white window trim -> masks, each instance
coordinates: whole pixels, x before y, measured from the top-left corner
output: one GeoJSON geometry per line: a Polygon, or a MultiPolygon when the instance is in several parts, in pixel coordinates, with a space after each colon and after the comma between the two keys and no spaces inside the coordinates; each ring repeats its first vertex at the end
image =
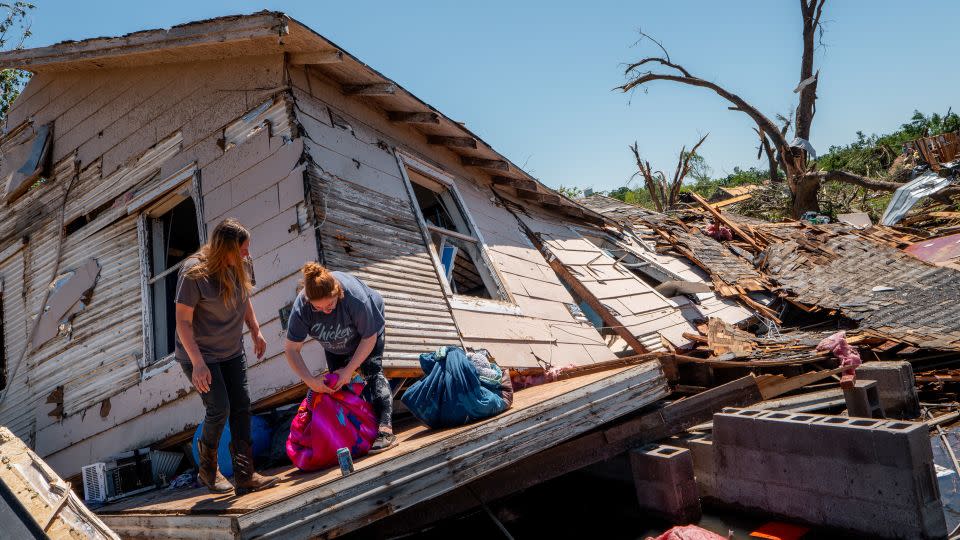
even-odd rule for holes
{"type": "Polygon", "coordinates": [[[472,311],[507,314],[523,315],[506,283],[489,255],[487,245],[478,226],[474,221],[453,177],[441,170],[419,159],[396,149],[396,155],[403,180],[411,202],[412,208],[422,232],[427,249],[435,268],[439,281],[451,308],[472,311]],[[430,227],[426,222],[416,202],[417,198],[413,189],[413,184],[407,173],[407,167],[441,184],[448,189],[462,210],[465,218],[476,238],[480,253],[492,276],[507,298],[503,300],[486,299],[453,294],[448,282],[444,277],[443,267],[430,239],[430,227]]]}
{"type": "MultiPolygon", "coordinates": [[[[187,196],[193,200],[196,210],[198,232],[201,244],[205,241],[206,231],[203,220],[199,182],[199,172],[194,163],[135,195],[127,207],[128,214],[140,213],[137,220],[138,245],[140,258],[141,282],[142,353],[140,363],[141,381],[166,371],[175,361],[173,352],[155,360],[154,345],[154,336],[153,305],[151,301],[151,287],[157,276],[152,276],[152,262],[148,256],[151,252],[149,244],[151,237],[147,229],[149,220],[171,203],[172,199],[184,200],[187,196]]],[[[172,269],[168,269],[163,272],[165,276],[172,269]]],[[[179,268],[180,264],[174,266],[179,268]]]]}

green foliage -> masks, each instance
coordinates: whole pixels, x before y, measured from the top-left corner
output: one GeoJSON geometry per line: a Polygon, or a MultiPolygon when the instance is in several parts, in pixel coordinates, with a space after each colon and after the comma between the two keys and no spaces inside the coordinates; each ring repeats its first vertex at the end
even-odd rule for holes
{"type": "Polygon", "coordinates": [[[896,159],[902,152],[905,144],[922,137],[960,130],[960,116],[952,112],[942,116],[936,113],[928,116],[916,110],[910,121],[901,125],[900,129],[888,134],[867,136],[861,131],[856,132],[856,141],[846,145],[830,147],[828,151],[817,160],[817,165],[824,170],[843,170],[866,176],[877,177],[884,177],[896,159]]]}
{"type": "Polygon", "coordinates": [[[557,188],[557,192],[569,198],[574,199],[581,197],[583,193],[580,187],[574,186],[567,187],[567,186],[562,185],[557,188]]]}
{"type": "MultiPolygon", "coordinates": [[[[13,3],[0,2],[0,12],[5,12],[0,21],[0,50],[19,49],[23,47],[24,40],[31,35],[29,13],[36,6],[27,2],[18,1],[13,3]]],[[[11,105],[18,96],[30,77],[30,73],[22,70],[6,69],[0,71],[0,122],[4,121],[11,105]]]]}

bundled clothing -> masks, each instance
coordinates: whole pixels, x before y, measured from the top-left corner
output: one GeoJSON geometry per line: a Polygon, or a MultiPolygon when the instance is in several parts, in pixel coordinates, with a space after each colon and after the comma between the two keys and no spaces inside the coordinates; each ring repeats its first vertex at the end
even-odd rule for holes
{"type": "Polygon", "coordinates": [[[501,413],[510,407],[513,397],[513,390],[508,372],[487,360],[488,354],[474,353],[470,357],[463,349],[456,347],[443,347],[436,352],[420,354],[420,365],[426,375],[414,384],[403,394],[401,400],[420,421],[432,428],[454,427],[501,413]]]}
{"type": "MultiPolygon", "coordinates": [[[[306,472],[331,467],[338,463],[337,452],[338,448],[349,448],[353,457],[363,456],[369,451],[378,433],[378,424],[372,405],[360,397],[364,386],[364,379],[356,374],[353,379],[339,390],[330,394],[309,392],[301,404],[292,422],[286,445],[287,455],[296,467],[306,472]]],[[[324,383],[328,386],[335,384],[337,375],[332,373],[325,376],[324,383]]]]}

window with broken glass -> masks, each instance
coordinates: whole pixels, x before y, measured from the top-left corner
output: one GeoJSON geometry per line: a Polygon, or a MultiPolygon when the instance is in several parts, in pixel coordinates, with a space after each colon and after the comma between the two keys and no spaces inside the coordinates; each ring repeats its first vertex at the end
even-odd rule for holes
{"type": "Polygon", "coordinates": [[[433,248],[439,260],[442,274],[454,295],[506,301],[507,297],[484,251],[482,243],[473,230],[464,206],[455,190],[446,184],[428,177],[413,170],[407,169],[416,204],[430,236],[433,248]]]}
{"type": "Polygon", "coordinates": [[[172,355],[175,347],[175,297],[178,272],[187,257],[198,250],[201,242],[197,207],[193,198],[181,192],[167,197],[143,213],[141,222],[143,258],[145,266],[146,299],[150,307],[145,314],[149,316],[150,340],[145,364],[149,365],[172,355]]]}

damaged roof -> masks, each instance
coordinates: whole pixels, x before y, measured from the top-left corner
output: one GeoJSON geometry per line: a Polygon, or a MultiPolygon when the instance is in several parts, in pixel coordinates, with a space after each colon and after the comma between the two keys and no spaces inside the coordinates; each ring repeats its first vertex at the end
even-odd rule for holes
{"type": "MultiPolygon", "coordinates": [[[[960,271],[950,267],[936,266],[903,252],[890,239],[889,229],[882,227],[859,230],[844,224],[810,225],[802,222],[760,223],[728,213],[723,215],[753,232],[764,248],[755,254],[730,242],[719,242],[702,232],[702,223],[685,223],[678,218],[637,207],[603,196],[593,196],[580,201],[585,205],[613,219],[651,229],[674,249],[711,274],[718,292],[728,285],[727,292],[765,290],[776,294],[806,310],[832,311],[857,322],[860,329],[866,333],[919,348],[951,350],[960,350],[960,317],[955,316],[960,300],[960,271]]],[[[749,298],[739,293],[740,298],[749,303],[749,298]]]]}
{"type": "Polygon", "coordinates": [[[38,73],[96,69],[113,69],[156,64],[187,62],[256,55],[285,54],[291,64],[306,65],[340,85],[344,94],[353,96],[383,110],[390,121],[406,123],[425,135],[432,144],[441,144],[459,155],[463,166],[476,168],[491,175],[495,187],[532,203],[579,219],[598,224],[605,223],[603,217],[547,187],[491,147],[462,123],[452,120],[399,85],[305,25],[281,12],[261,11],[253,14],[225,16],[177,25],[167,29],[144,30],[116,37],[100,37],[77,41],[64,41],[50,46],[9,51],[0,54],[0,69],[16,68],[38,73]]]}

